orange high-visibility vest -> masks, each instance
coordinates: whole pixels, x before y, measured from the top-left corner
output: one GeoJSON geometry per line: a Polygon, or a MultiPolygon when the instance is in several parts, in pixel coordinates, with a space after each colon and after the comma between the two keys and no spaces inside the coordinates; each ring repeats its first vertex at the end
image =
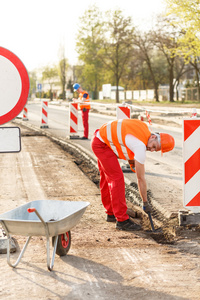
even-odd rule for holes
{"type": "Polygon", "coordinates": [[[127,119],[121,119],[119,120],[111,121],[103,125],[99,130],[100,135],[101,137],[104,141],[113,151],[120,159],[129,160],[135,159],[134,158],[134,153],[126,146],[125,142],[125,138],[127,134],[131,134],[135,137],[142,141],[147,147],[147,143],[151,133],[149,130],[147,125],[143,122],[139,120],[127,119]]]}
{"type": "Polygon", "coordinates": [[[85,94],[87,94],[87,98],[84,98],[84,102],[79,104],[80,106],[81,111],[83,108],[90,109],[91,108],[90,104],[88,104],[86,103],[91,101],[89,99],[89,95],[86,91],[82,91],[84,92],[79,93],[79,98],[82,102],[83,96],[85,94]]]}

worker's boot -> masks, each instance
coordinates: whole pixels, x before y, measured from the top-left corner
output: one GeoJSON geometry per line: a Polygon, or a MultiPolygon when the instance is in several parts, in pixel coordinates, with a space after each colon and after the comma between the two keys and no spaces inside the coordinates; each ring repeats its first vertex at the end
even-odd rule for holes
{"type": "Polygon", "coordinates": [[[116,222],[116,219],[114,215],[107,215],[107,220],[105,221],[110,222],[116,222]]]}
{"type": "Polygon", "coordinates": [[[141,229],[141,226],[135,223],[129,219],[127,220],[126,220],[122,222],[117,221],[116,228],[116,229],[120,230],[129,231],[136,231],[141,229]]]}

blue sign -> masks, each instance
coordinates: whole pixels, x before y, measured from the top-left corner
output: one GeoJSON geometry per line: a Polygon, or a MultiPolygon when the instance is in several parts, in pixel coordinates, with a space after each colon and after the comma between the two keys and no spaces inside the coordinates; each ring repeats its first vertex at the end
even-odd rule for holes
{"type": "Polygon", "coordinates": [[[42,91],[42,84],[40,83],[37,84],[37,89],[38,91],[42,91]]]}

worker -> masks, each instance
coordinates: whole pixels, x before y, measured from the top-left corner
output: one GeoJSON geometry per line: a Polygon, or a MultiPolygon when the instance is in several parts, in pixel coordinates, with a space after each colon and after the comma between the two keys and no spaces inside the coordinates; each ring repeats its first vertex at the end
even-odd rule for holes
{"type": "Polygon", "coordinates": [[[84,131],[84,135],[83,135],[82,139],[88,139],[89,129],[89,123],[88,125],[89,117],[89,111],[91,107],[90,108],[90,104],[86,103],[89,102],[89,95],[87,91],[84,91],[80,85],[81,84],[75,83],[73,86],[75,92],[76,90],[79,94],[79,98],[78,100],[80,101],[79,105],[82,112],[82,119],[84,131]]]}
{"type": "Polygon", "coordinates": [[[116,228],[120,230],[132,231],[141,229],[141,226],[130,220],[127,212],[127,208],[125,196],[125,189],[124,176],[117,158],[127,160],[132,168],[135,168],[139,190],[143,203],[143,210],[147,213],[151,212],[151,208],[147,198],[147,188],[146,183],[144,162],[145,164],[146,151],[161,151],[162,153],[170,151],[173,149],[175,144],[174,139],[171,135],[164,133],[151,133],[145,123],[139,120],[133,119],[121,119],[108,122],[95,131],[91,144],[92,149],[97,158],[99,171],[100,171],[100,183],[101,199],[107,214],[107,222],[116,222],[116,228]]]}

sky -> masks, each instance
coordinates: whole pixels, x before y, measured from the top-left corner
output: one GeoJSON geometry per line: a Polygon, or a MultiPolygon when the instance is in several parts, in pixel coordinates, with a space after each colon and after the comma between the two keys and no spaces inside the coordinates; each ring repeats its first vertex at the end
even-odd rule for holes
{"type": "Polygon", "coordinates": [[[158,13],[162,13],[165,8],[164,0],[5,0],[0,0],[0,9],[1,13],[0,22],[0,46],[9,50],[19,57],[29,72],[30,71],[45,66],[49,64],[58,63],[59,59],[59,51],[62,45],[65,49],[65,56],[70,64],[76,64],[77,60],[77,54],[75,50],[76,44],[76,38],[78,31],[79,19],[90,6],[95,4],[103,12],[109,10],[121,9],[124,16],[131,16],[133,20],[133,24],[141,28],[150,27],[153,19],[158,13]]]}

